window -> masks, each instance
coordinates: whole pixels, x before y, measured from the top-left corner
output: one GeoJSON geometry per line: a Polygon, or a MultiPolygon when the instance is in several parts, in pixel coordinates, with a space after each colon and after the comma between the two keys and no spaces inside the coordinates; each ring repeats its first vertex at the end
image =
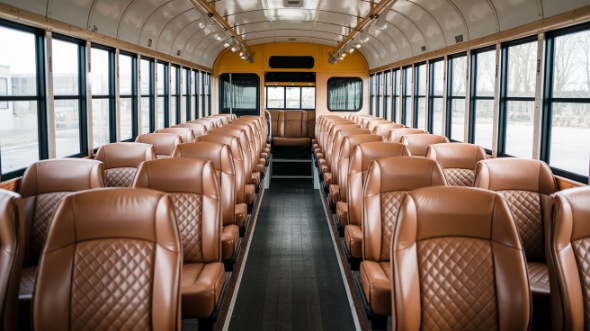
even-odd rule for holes
{"type": "Polygon", "coordinates": [[[444,79],[444,61],[441,59],[430,62],[430,75],[429,88],[430,88],[428,109],[429,117],[428,131],[434,134],[443,135],[443,109],[444,79]]]}
{"type": "Polygon", "coordinates": [[[391,71],[387,71],[383,73],[383,118],[387,120],[388,119],[390,118],[391,106],[391,101],[392,83],[391,79],[392,73],[391,71]]]}
{"type": "Polygon", "coordinates": [[[537,48],[537,39],[504,46],[502,50],[503,83],[501,96],[500,113],[502,124],[505,130],[500,139],[501,144],[499,152],[506,155],[528,158],[533,158],[533,122],[535,103],[537,48]]]}
{"type": "Polygon", "coordinates": [[[414,80],[414,114],[413,127],[421,129],[426,129],[426,87],[427,89],[426,80],[427,73],[426,64],[419,64],[414,67],[414,77],[416,77],[414,80]]]}
{"type": "Polygon", "coordinates": [[[182,92],[181,101],[184,106],[184,112],[181,111],[181,117],[179,118],[179,122],[183,122],[191,120],[191,107],[193,103],[190,97],[192,82],[191,70],[188,68],[183,68],[182,71],[181,83],[182,87],[182,92]]]}
{"type": "Polygon", "coordinates": [[[137,120],[137,85],[136,81],[137,77],[137,59],[135,56],[119,53],[119,101],[120,105],[119,110],[119,139],[122,141],[126,141],[133,140],[137,135],[137,130],[136,126],[137,120]]]}
{"type": "Polygon", "coordinates": [[[452,141],[465,142],[465,119],[466,113],[465,108],[466,86],[467,64],[467,59],[466,55],[460,55],[448,59],[448,70],[449,74],[447,93],[448,91],[447,102],[447,123],[449,123],[447,135],[452,141]]]}
{"type": "Polygon", "coordinates": [[[381,101],[383,92],[382,89],[383,84],[382,83],[382,77],[383,77],[382,73],[379,73],[375,75],[375,110],[374,114],[377,118],[381,116],[381,101]]]}
{"type": "Polygon", "coordinates": [[[207,76],[205,72],[200,72],[200,81],[199,79],[200,85],[200,92],[199,94],[201,99],[200,104],[200,113],[198,117],[202,117],[207,116],[207,112],[206,91],[207,88],[206,85],[206,78],[207,76]]]}
{"type": "Polygon", "coordinates": [[[362,89],[363,91],[362,80],[359,78],[343,78],[336,77],[328,79],[328,111],[359,111],[362,107],[362,89]]]}
{"type": "Polygon", "coordinates": [[[115,123],[114,119],[115,115],[114,74],[114,50],[92,47],[91,50],[91,76],[92,98],[92,116],[93,138],[93,148],[97,148],[101,146],[115,141],[115,123]]]}
{"type": "Polygon", "coordinates": [[[55,136],[56,157],[63,157],[79,155],[87,155],[86,124],[85,116],[86,110],[86,80],[85,51],[84,42],[64,37],[53,36],[52,45],[53,84],[54,92],[55,136]]]}
{"type": "Polygon", "coordinates": [[[196,119],[200,117],[200,112],[202,108],[202,103],[201,105],[202,100],[201,93],[201,86],[200,73],[199,71],[195,71],[193,72],[194,76],[194,96],[195,102],[194,100],[195,107],[193,119],[196,119]]]}
{"type": "Polygon", "coordinates": [[[376,76],[377,75],[373,74],[369,76],[369,99],[370,97],[369,104],[369,113],[370,115],[374,115],[376,108],[376,91],[377,93],[376,84],[376,76]]]}
{"type": "Polygon", "coordinates": [[[470,136],[471,134],[470,142],[480,145],[488,150],[492,151],[493,135],[494,100],[496,81],[496,53],[495,48],[478,51],[472,54],[472,76],[474,81],[471,99],[471,121],[470,136]]]}
{"type": "Polygon", "coordinates": [[[584,182],[588,181],[590,152],[588,148],[590,140],[590,25],[560,30],[548,35],[547,42],[547,62],[548,68],[546,78],[548,83],[546,90],[547,101],[545,111],[545,141],[543,141],[542,157],[550,166],[557,168],[556,173],[584,182]]]}
{"type": "Polygon", "coordinates": [[[398,116],[398,107],[400,95],[400,87],[399,80],[400,70],[396,69],[392,71],[392,94],[391,113],[391,117],[390,117],[393,122],[401,122],[398,116]]]}
{"type": "MultiPolygon", "coordinates": [[[[267,109],[292,109],[311,110],[315,109],[315,86],[266,86],[266,95],[267,99],[266,106],[267,109]]],[[[292,83],[295,84],[303,84],[301,83],[292,83]]],[[[307,84],[314,84],[312,83],[304,83],[307,84]]]]}
{"type": "Polygon", "coordinates": [[[187,121],[189,121],[197,118],[199,98],[198,97],[198,71],[190,71],[190,80],[191,82],[189,87],[187,87],[191,89],[191,97],[192,101],[190,103],[190,115],[187,115],[187,121]]]}
{"type": "Polygon", "coordinates": [[[156,125],[155,129],[159,129],[164,128],[168,126],[169,116],[169,91],[170,87],[169,72],[169,66],[167,63],[157,62],[157,98],[156,121],[156,125]]]}
{"type": "Polygon", "coordinates": [[[206,73],[205,78],[204,85],[205,83],[205,95],[207,114],[206,116],[211,116],[212,114],[211,93],[211,73],[206,73]]]}
{"type": "Polygon", "coordinates": [[[180,110],[181,106],[180,97],[180,68],[176,66],[170,66],[170,86],[169,121],[166,126],[174,125],[179,123],[178,120],[180,117],[180,110]]]}
{"type": "Polygon", "coordinates": [[[259,92],[260,80],[257,74],[223,74],[219,76],[220,86],[220,111],[225,114],[234,113],[240,115],[257,115],[260,113],[259,102],[259,92]]]}
{"type": "Polygon", "coordinates": [[[401,124],[410,127],[411,121],[411,112],[412,108],[411,103],[411,93],[412,89],[411,84],[411,67],[406,67],[402,69],[403,76],[402,89],[402,105],[401,124]]]}
{"type": "Polygon", "coordinates": [[[11,45],[11,47],[4,47],[0,54],[0,178],[5,180],[22,175],[24,168],[34,162],[48,157],[47,145],[41,141],[46,134],[46,124],[44,114],[46,113],[44,87],[40,83],[45,81],[44,74],[42,44],[43,46],[43,31],[33,29],[10,23],[6,23],[0,20],[0,45],[11,45]]]}
{"type": "Polygon", "coordinates": [[[140,75],[141,97],[141,119],[140,134],[143,134],[151,132],[155,130],[154,119],[154,110],[155,106],[154,101],[154,61],[150,59],[146,59],[142,58],[140,62],[140,75]]]}

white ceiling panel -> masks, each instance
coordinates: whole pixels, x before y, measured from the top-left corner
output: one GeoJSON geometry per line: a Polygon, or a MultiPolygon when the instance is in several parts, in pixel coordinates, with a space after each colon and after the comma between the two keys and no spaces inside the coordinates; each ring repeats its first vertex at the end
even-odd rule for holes
{"type": "Polygon", "coordinates": [[[564,1],[546,0],[542,0],[543,8],[543,13],[545,18],[553,16],[569,11],[582,7],[590,5],[589,0],[570,0],[564,1]]]}
{"type": "Polygon", "coordinates": [[[271,43],[275,40],[272,38],[262,38],[260,39],[254,39],[249,40],[248,45],[255,45],[269,43],[271,43]]]}
{"type": "Polygon", "coordinates": [[[50,0],[47,9],[47,17],[82,28],[87,29],[88,27],[88,21],[90,10],[94,0],[50,0]]]}
{"type": "Polygon", "coordinates": [[[239,13],[231,15],[226,18],[229,24],[233,26],[249,23],[258,23],[265,22],[269,21],[264,11],[261,10],[249,12],[239,13]]]}
{"type": "Polygon", "coordinates": [[[157,45],[158,49],[167,49],[171,54],[176,54],[177,50],[182,50],[183,46],[178,44],[179,41],[185,43],[189,36],[190,28],[200,17],[197,11],[193,8],[185,11],[174,18],[165,26],[159,39],[157,45]],[[167,38],[161,37],[166,34],[171,35],[171,38],[167,38]]]}
{"type": "Polygon", "coordinates": [[[268,22],[264,22],[262,23],[258,23],[242,24],[236,27],[233,28],[235,28],[237,33],[239,34],[252,33],[252,32],[265,31],[272,29],[272,24],[268,22]]]}
{"type": "Polygon", "coordinates": [[[318,13],[318,17],[317,21],[320,22],[340,25],[348,27],[352,27],[356,26],[357,22],[357,17],[346,14],[344,14],[333,12],[327,12],[321,11],[318,13]]]}
{"type": "MultiPolygon", "coordinates": [[[[152,13],[157,10],[157,8],[169,1],[167,0],[134,0],[126,9],[119,24],[118,31],[118,37],[123,40],[137,44],[139,43],[139,38],[143,26],[152,13]]],[[[142,46],[147,46],[145,45],[139,44],[142,46]]]]}
{"type": "Polygon", "coordinates": [[[133,0],[96,0],[90,12],[89,25],[90,29],[95,30],[99,33],[115,38],[117,37],[117,28],[122,16],[129,5],[133,0]]]}
{"type": "MultiPolygon", "coordinates": [[[[428,49],[435,49],[442,48],[446,46],[444,31],[434,16],[428,12],[422,7],[410,1],[405,1],[401,2],[397,2],[395,6],[395,11],[406,17],[416,24],[419,27],[428,49]]],[[[391,21],[396,22],[393,18],[391,21]]]]}
{"type": "Polygon", "coordinates": [[[166,28],[171,21],[176,17],[190,9],[194,8],[191,4],[186,2],[180,3],[170,1],[160,7],[152,13],[143,26],[140,37],[140,43],[144,45],[148,44],[149,39],[152,39],[152,47],[160,51],[167,53],[169,53],[169,47],[170,43],[165,41],[172,40],[175,36],[175,32],[166,28]],[[164,46],[160,47],[160,41],[164,41],[164,46]],[[166,51],[166,44],[168,44],[168,47],[166,51]]]}
{"type": "MultiPolygon", "coordinates": [[[[464,21],[459,12],[454,5],[451,4],[449,0],[410,0],[416,5],[423,8],[436,20],[444,33],[446,46],[449,46],[455,43],[455,36],[462,34],[466,35],[467,31],[464,21]]],[[[397,7],[394,4],[394,9],[397,7]]]]}
{"type": "Polygon", "coordinates": [[[370,3],[367,1],[321,1],[319,8],[320,11],[331,12],[338,12],[355,16],[360,17],[365,17],[369,13],[370,9],[370,3]]]}
{"type": "Polygon", "coordinates": [[[46,16],[47,10],[47,0],[1,0],[0,3],[2,3],[19,8],[22,8],[39,15],[46,16]]]}
{"type": "MultiPolygon", "coordinates": [[[[495,8],[498,15],[500,30],[507,30],[513,28],[542,19],[542,9],[538,7],[537,0],[490,0],[495,8]]],[[[556,3],[561,3],[565,0],[555,0],[556,3]]],[[[470,0],[462,0],[466,2],[470,0]]]]}

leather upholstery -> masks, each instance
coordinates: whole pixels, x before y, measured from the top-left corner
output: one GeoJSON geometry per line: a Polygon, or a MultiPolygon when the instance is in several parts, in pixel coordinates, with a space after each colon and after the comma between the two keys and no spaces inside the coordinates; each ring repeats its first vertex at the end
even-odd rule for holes
{"type": "Polygon", "coordinates": [[[244,169],[247,183],[257,185],[259,184],[259,178],[257,182],[255,179],[260,175],[253,174],[256,172],[256,169],[253,165],[255,161],[252,160],[253,154],[251,150],[251,146],[248,140],[245,130],[233,128],[229,128],[226,124],[223,128],[217,129],[210,134],[215,135],[227,135],[237,137],[240,144],[245,161],[245,165],[244,169]]]}
{"type": "Polygon", "coordinates": [[[207,117],[203,117],[195,120],[188,121],[187,123],[194,123],[204,125],[208,133],[212,131],[218,127],[216,123],[221,123],[221,119],[215,119],[207,117]]]}
{"type": "Polygon", "coordinates": [[[0,189],[0,300],[0,329],[5,330],[18,330],[18,302],[19,286],[23,264],[25,241],[25,230],[23,212],[23,202],[19,194],[9,191],[0,189]]]}
{"type": "Polygon", "coordinates": [[[235,175],[235,182],[236,224],[242,229],[248,213],[243,214],[244,206],[239,206],[242,204],[246,204],[245,195],[246,179],[244,170],[245,166],[245,161],[241,147],[237,137],[226,135],[215,134],[217,135],[208,135],[197,138],[197,141],[209,142],[223,144],[230,148],[234,163],[235,175]]]}
{"type": "Polygon", "coordinates": [[[443,143],[450,143],[447,137],[441,135],[431,134],[412,134],[406,135],[401,138],[401,143],[407,145],[413,157],[426,157],[428,148],[431,145],[443,143]]]}
{"type": "Polygon", "coordinates": [[[229,259],[237,250],[239,239],[239,228],[236,222],[235,204],[235,191],[236,183],[234,162],[231,153],[230,148],[226,145],[220,143],[210,142],[196,142],[192,143],[179,145],[175,150],[173,154],[173,158],[189,158],[209,160],[213,165],[219,186],[219,191],[221,211],[221,215],[223,227],[222,232],[222,255],[223,259],[229,259]]]}
{"type": "Polygon", "coordinates": [[[590,220],[590,187],[579,187],[558,192],[555,196],[555,202],[553,208],[553,221],[549,236],[549,268],[551,284],[552,316],[553,330],[587,330],[590,324],[590,270],[589,266],[590,230],[588,220],[590,220]]]}
{"type": "Polygon", "coordinates": [[[484,190],[460,187],[430,187],[409,192],[403,200],[398,215],[391,247],[392,321],[392,330],[528,330],[531,318],[531,305],[524,252],[508,205],[499,195],[484,190]]]}
{"type": "Polygon", "coordinates": [[[378,315],[386,315],[391,313],[391,275],[386,272],[390,267],[390,249],[399,209],[406,192],[425,187],[434,186],[446,186],[446,180],[439,164],[433,160],[421,158],[399,157],[387,157],[371,161],[362,193],[362,254],[363,260],[360,265],[359,273],[363,292],[371,310],[378,315]],[[380,286],[386,278],[388,287],[380,286]]]}
{"type": "Polygon", "coordinates": [[[340,154],[343,138],[348,136],[362,134],[370,134],[369,129],[346,128],[348,129],[344,129],[336,131],[332,145],[331,151],[327,164],[320,166],[320,170],[323,174],[324,182],[326,186],[333,184],[337,184],[338,176],[337,170],[338,166],[337,162],[340,158],[340,154]],[[327,174],[329,174],[331,180],[327,180],[327,174]]]}
{"type": "Polygon", "coordinates": [[[279,146],[309,146],[315,130],[315,111],[288,110],[284,111],[280,110],[271,110],[272,124],[272,140],[274,145],[279,146]]]}
{"type": "Polygon", "coordinates": [[[110,187],[130,187],[136,172],[137,168],[142,161],[156,159],[154,147],[152,145],[141,143],[123,143],[114,143],[101,146],[98,150],[95,159],[103,162],[105,167],[105,186],[110,187]]]}
{"type": "Polygon", "coordinates": [[[401,138],[405,135],[416,134],[424,134],[429,133],[426,131],[421,129],[407,128],[400,128],[398,129],[393,129],[388,132],[386,139],[386,141],[395,142],[401,142],[401,138]]]}
{"type": "MultiPolygon", "coordinates": [[[[480,161],[477,165],[475,182],[474,186],[498,192],[505,198],[513,214],[526,255],[527,262],[546,263],[546,256],[545,233],[547,233],[551,218],[551,211],[553,200],[550,195],[557,191],[557,186],[550,169],[544,162],[530,159],[500,158],[480,161]]],[[[548,298],[550,292],[547,269],[544,268],[542,273],[529,274],[529,280],[533,295],[548,298]]]]}
{"type": "Polygon", "coordinates": [[[381,123],[383,124],[379,124],[372,129],[372,133],[378,135],[382,136],[385,139],[387,139],[389,132],[394,129],[404,128],[405,126],[402,124],[396,123],[392,123],[386,124],[388,123],[381,123]]]}
{"type": "Polygon", "coordinates": [[[157,130],[156,133],[169,133],[179,135],[181,139],[181,143],[193,142],[195,141],[195,137],[194,132],[193,130],[189,128],[177,127],[171,127],[169,128],[165,128],[157,130]]]}
{"type": "Polygon", "coordinates": [[[487,158],[485,151],[481,146],[467,143],[442,143],[429,146],[426,157],[436,160],[441,164],[449,185],[456,186],[473,186],[476,166],[478,162],[487,158]]]}
{"type": "Polygon", "coordinates": [[[180,328],[180,301],[179,297],[182,255],[179,235],[170,200],[166,194],[146,189],[113,188],[80,192],[67,196],[56,213],[41,260],[33,301],[33,322],[35,330],[104,329],[138,329],[171,330],[180,328]]]}
{"type": "Polygon", "coordinates": [[[202,123],[195,123],[185,122],[187,123],[183,123],[172,126],[172,128],[187,128],[192,129],[194,137],[196,138],[197,137],[205,135],[209,133],[206,126],[202,123]]]}
{"type": "Polygon", "coordinates": [[[366,127],[368,129],[372,132],[378,125],[385,124],[389,124],[393,123],[389,120],[379,119],[375,119],[377,120],[368,121],[366,127]]]}
{"type": "Polygon", "coordinates": [[[140,135],[136,138],[136,142],[150,144],[154,146],[154,150],[157,158],[169,158],[174,150],[175,147],[181,143],[181,137],[178,135],[170,133],[149,133],[140,135]]]}
{"type": "Polygon", "coordinates": [[[232,121],[232,123],[224,126],[224,128],[237,129],[244,131],[247,138],[247,140],[250,145],[250,150],[252,158],[251,160],[252,164],[252,172],[259,172],[260,174],[264,173],[266,164],[260,161],[261,148],[260,144],[256,138],[254,134],[253,130],[249,125],[243,124],[234,124],[235,121],[232,121]]]}

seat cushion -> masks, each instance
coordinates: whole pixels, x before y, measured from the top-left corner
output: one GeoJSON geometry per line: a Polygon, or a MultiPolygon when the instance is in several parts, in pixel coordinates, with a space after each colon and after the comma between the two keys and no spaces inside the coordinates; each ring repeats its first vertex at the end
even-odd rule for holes
{"type": "Polygon", "coordinates": [[[361,227],[357,225],[352,225],[350,224],[345,226],[344,232],[345,240],[345,244],[350,254],[354,258],[358,258],[358,259],[362,258],[362,244],[363,236],[361,227]]]}
{"type": "Polygon", "coordinates": [[[336,184],[330,184],[329,187],[329,195],[331,200],[333,204],[336,204],[339,200],[340,202],[340,193],[339,186],[336,184]]]}
{"type": "Polygon", "coordinates": [[[255,190],[255,185],[251,184],[247,184],[246,186],[245,184],[245,203],[249,205],[250,205],[254,202],[255,190]]]}
{"type": "Polygon", "coordinates": [[[336,203],[336,216],[340,225],[343,227],[347,225],[348,225],[348,206],[346,202],[340,201],[336,203]]]}
{"type": "Polygon", "coordinates": [[[273,144],[276,146],[309,146],[310,144],[310,139],[308,138],[289,138],[277,137],[273,137],[273,144]]]}
{"type": "Polygon", "coordinates": [[[528,274],[529,278],[529,282],[532,294],[536,296],[545,296],[549,297],[550,293],[549,277],[547,264],[543,263],[535,262],[527,262],[528,274]]]}
{"type": "Polygon", "coordinates": [[[20,284],[19,289],[19,300],[24,301],[32,300],[32,296],[34,288],[37,271],[37,265],[33,266],[27,266],[22,269],[20,284]]]}
{"type": "Polygon", "coordinates": [[[329,187],[332,183],[332,173],[328,172],[324,173],[323,174],[323,179],[325,186],[329,187]]]}
{"type": "Polygon", "coordinates": [[[209,317],[215,309],[222,291],[225,280],[225,272],[223,264],[219,262],[203,264],[198,263],[192,264],[184,264],[182,268],[181,284],[182,302],[182,318],[202,318],[209,317]]]}
{"type": "Polygon", "coordinates": [[[244,224],[247,219],[248,212],[248,208],[246,203],[238,203],[240,204],[236,204],[235,209],[236,220],[236,224],[241,230],[244,226],[244,224]]]}
{"type": "Polygon", "coordinates": [[[370,261],[366,260],[361,262],[359,271],[359,275],[364,296],[371,310],[374,314],[386,316],[391,314],[391,267],[389,262],[383,262],[379,263],[374,261],[370,261]]]}
{"type": "Polygon", "coordinates": [[[222,252],[222,259],[228,259],[232,257],[237,248],[239,240],[239,227],[236,225],[228,225],[223,227],[221,236],[222,252]]]}

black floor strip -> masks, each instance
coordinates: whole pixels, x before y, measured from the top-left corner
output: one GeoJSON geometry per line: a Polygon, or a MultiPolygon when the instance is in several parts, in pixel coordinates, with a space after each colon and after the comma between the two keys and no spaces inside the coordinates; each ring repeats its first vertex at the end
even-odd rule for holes
{"type": "Polygon", "coordinates": [[[273,179],[270,188],[265,194],[258,217],[255,231],[231,320],[228,330],[354,330],[354,322],[326,221],[322,204],[310,180],[273,179]]]}

